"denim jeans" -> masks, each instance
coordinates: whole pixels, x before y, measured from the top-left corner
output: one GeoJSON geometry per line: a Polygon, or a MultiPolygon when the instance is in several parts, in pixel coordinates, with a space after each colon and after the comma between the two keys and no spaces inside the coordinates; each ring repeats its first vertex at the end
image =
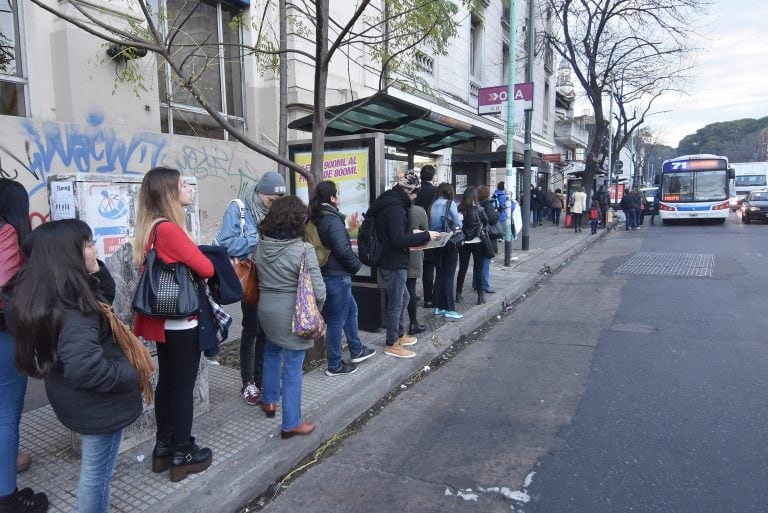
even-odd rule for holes
{"type": "Polygon", "coordinates": [[[19,425],[27,383],[27,377],[16,370],[14,362],[14,343],[8,330],[0,330],[0,496],[5,496],[14,492],[16,488],[16,479],[17,457],[19,442],[19,425]]]}
{"type": "Polygon", "coordinates": [[[386,345],[393,345],[400,336],[404,335],[405,331],[404,316],[410,298],[406,286],[407,274],[407,270],[391,270],[378,268],[380,278],[383,283],[386,295],[386,345]]]}
{"type": "Polygon", "coordinates": [[[273,343],[267,338],[265,342],[263,364],[263,384],[262,395],[264,403],[275,404],[279,402],[281,395],[281,383],[282,385],[282,424],[281,429],[285,431],[293,429],[301,423],[301,417],[302,381],[303,377],[302,368],[306,350],[293,350],[281,347],[273,343]]]}
{"type": "Polygon", "coordinates": [[[553,223],[557,226],[559,226],[561,214],[562,209],[558,208],[553,208],[553,223]]]}
{"type": "Polygon", "coordinates": [[[77,491],[77,505],[76,512],[81,513],[107,513],[109,509],[110,487],[113,476],[122,433],[122,429],[115,432],[97,435],[81,435],[82,451],[80,478],[77,491]]]}
{"type": "Polygon", "coordinates": [[[326,301],[323,308],[323,315],[327,326],[325,335],[328,365],[329,370],[339,369],[342,361],[341,347],[342,331],[346,336],[351,355],[358,353],[362,350],[362,344],[358,331],[358,306],[352,294],[352,282],[350,276],[323,276],[326,289],[326,301]]]}
{"type": "MultiPolygon", "coordinates": [[[[490,266],[492,259],[486,257],[483,262],[482,275],[483,290],[490,290],[489,277],[490,266]]],[[[472,282],[472,287],[475,291],[477,288],[477,277],[473,273],[472,282]]]]}
{"type": "Polygon", "coordinates": [[[436,270],[435,293],[435,299],[434,304],[435,308],[450,311],[455,311],[454,281],[458,262],[458,250],[451,246],[445,246],[437,250],[435,262],[436,270]]]}
{"type": "Polygon", "coordinates": [[[261,387],[262,378],[261,373],[263,365],[264,337],[258,318],[258,305],[252,305],[241,302],[242,320],[242,328],[240,344],[241,380],[244,384],[251,381],[255,382],[257,386],[261,387]]]}

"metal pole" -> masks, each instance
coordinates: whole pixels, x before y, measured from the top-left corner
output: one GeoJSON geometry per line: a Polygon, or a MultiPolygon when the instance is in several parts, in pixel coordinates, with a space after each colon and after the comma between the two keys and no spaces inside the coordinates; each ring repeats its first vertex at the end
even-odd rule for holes
{"type": "MultiPolygon", "coordinates": [[[[609,112],[609,122],[608,126],[609,136],[608,161],[609,177],[609,182],[613,188],[613,168],[612,149],[613,135],[612,131],[613,109],[613,101],[612,82],[609,86],[610,101],[609,112]]],[[[614,204],[618,203],[618,175],[616,178],[616,185],[614,193],[614,204]]]]}
{"type": "MultiPolygon", "coordinates": [[[[532,143],[531,137],[532,109],[525,109],[525,123],[524,156],[523,197],[524,206],[522,213],[523,217],[522,238],[522,250],[526,251],[529,249],[530,217],[531,208],[534,207],[530,203],[532,143]]],[[[526,82],[533,82],[534,49],[535,38],[534,19],[534,4],[533,0],[528,0],[528,12],[527,41],[528,46],[527,51],[526,82]]]]}
{"type": "Polygon", "coordinates": [[[513,167],[514,161],[513,141],[514,137],[514,88],[516,72],[515,68],[516,42],[516,0],[509,0],[509,36],[508,69],[507,116],[506,141],[506,159],[505,188],[507,192],[507,201],[505,207],[506,214],[504,244],[505,255],[503,264],[508,267],[511,265],[512,253],[512,219],[511,204],[512,198],[517,197],[515,168],[513,167]]]}

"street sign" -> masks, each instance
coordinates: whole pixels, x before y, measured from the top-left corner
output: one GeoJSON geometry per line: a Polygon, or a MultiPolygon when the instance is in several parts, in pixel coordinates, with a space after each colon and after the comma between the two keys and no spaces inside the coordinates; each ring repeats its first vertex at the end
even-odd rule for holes
{"type": "MultiPolygon", "coordinates": [[[[508,86],[495,86],[497,87],[480,88],[478,92],[478,113],[481,115],[494,114],[506,112],[508,95],[508,86]]],[[[533,110],[534,83],[530,82],[526,83],[515,84],[514,91],[515,91],[514,98],[516,108],[521,107],[526,110],[533,110]]]]}
{"type": "Polygon", "coordinates": [[[542,154],[541,159],[544,162],[561,162],[561,154],[542,154]]]}

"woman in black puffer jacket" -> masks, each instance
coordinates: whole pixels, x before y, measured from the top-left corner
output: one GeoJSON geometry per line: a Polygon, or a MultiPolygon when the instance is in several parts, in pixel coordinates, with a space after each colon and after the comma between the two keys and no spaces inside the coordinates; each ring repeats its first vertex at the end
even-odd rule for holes
{"type": "MultiPolygon", "coordinates": [[[[473,273],[476,279],[482,280],[482,272],[485,255],[479,236],[480,230],[488,227],[488,219],[484,210],[479,204],[476,187],[468,187],[464,193],[458,209],[463,216],[462,230],[465,236],[465,240],[459,251],[459,266],[456,289],[456,302],[463,302],[462,293],[465,276],[468,269],[470,255],[473,260],[473,273]]],[[[485,303],[485,292],[483,287],[478,287],[477,296],[477,305],[485,303]]]]}
{"type": "Polygon", "coordinates": [[[71,219],[43,224],[32,232],[28,262],[9,284],[10,313],[9,322],[16,344],[16,363],[22,372],[44,380],[49,401],[57,417],[64,426],[81,435],[82,445],[81,473],[77,491],[77,512],[107,512],[109,507],[110,483],[113,475],[123,428],[133,423],[143,411],[139,382],[139,372],[128,360],[115,342],[109,321],[103,314],[99,302],[110,302],[114,295],[114,283],[107,270],[99,264],[90,228],[82,221],[71,219]]]}

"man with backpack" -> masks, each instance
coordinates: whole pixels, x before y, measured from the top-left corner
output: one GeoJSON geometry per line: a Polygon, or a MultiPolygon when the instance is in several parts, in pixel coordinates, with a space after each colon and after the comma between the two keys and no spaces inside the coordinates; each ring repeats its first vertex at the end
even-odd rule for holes
{"type": "Polygon", "coordinates": [[[428,231],[413,233],[411,227],[410,208],[420,189],[419,177],[410,169],[401,177],[393,188],[382,193],[375,201],[369,212],[374,218],[374,225],[377,239],[381,244],[381,249],[375,264],[386,293],[386,345],[383,353],[398,358],[413,358],[415,353],[405,348],[417,343],[416,337],[406,335],[405,314],[410,297],[406,287],[410,248],[425,245],[439,233],[428,231]]]}
{"type": "MultiPolygon", "coordinates": [[[[249,185],[243,192],[242,199],[232,200],[225,211],[218,239],[218,244],[226,247],[228,255],[235,261],[242,259],[251,258],[260,238],[258,227],[268,211],[273,201],[287,193],[286,185],[282,176],[277,171],[269,171],[262,176],[258,183],[249,185]]],[[[258,320],[258,305],[241,302],[242,318],[242,329],[240,345],[240,360],[242,384],[241,393],[247,405],[258,405],[261,401],[261,391],[264,343],[265,339],[258,320]]]]}

